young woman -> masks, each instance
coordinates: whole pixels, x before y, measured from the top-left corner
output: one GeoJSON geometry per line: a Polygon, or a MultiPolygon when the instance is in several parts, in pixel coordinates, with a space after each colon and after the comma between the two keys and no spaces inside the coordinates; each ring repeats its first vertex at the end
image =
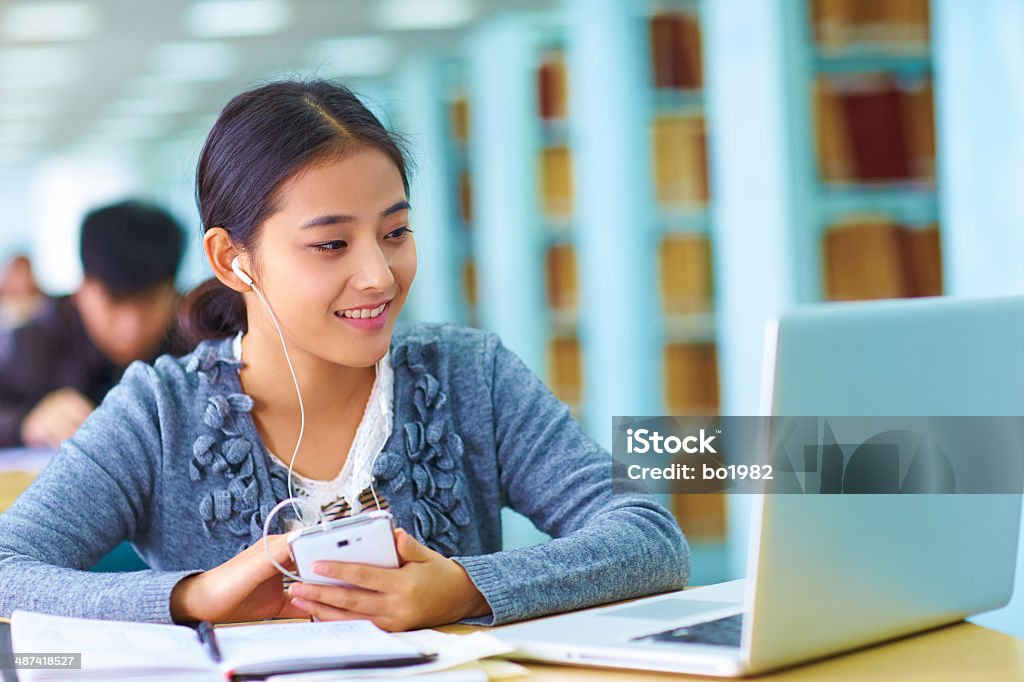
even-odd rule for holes
{"type": "MultiPolygon", "coordinates": [[[[45,471],[0,519],[0,616],[22,609],[86,617],[155,621],[235,621],[273,617],[366,618],[391,631],[465,621],[495,624],[683,587],[689,572],[688,546],[671,515],[645,495],[612,494],[609,456],[572,420],[566,407],[491,333],[443,324],[394,324],[415,277],[416,251],[409,220],[407,165],[398,143],[349,90],[326,81],[273,83],[239,95],[225,107],[209,136],[198,165],[197,190],[207,256],[215,277],[190,295],[186,325],[203,341],[185,358],[162,357],[152,366],[136,362],[45,471]],[[388,505],[395,517],[400,569],[322,562],[316,569],[358,588],[284,583],[260,542],[267,514],[288,495],[287,468],[302,421],[304,428],[293,481],[306,505],[333,518],[388,505]],[[501,552],[500,510],[505,505],[523,513],[554,539],[540,546],[501,552]],[[127,538],[153,569],[134,573],[89,573],[92,564],[127,538]],[[301,389],[301,413],[291,368],[301,389]]],[[[277,562],[288,563],[289,551],[282,532],[298,522],[289,508],[272,521],[271,550],[277,562]]]]}

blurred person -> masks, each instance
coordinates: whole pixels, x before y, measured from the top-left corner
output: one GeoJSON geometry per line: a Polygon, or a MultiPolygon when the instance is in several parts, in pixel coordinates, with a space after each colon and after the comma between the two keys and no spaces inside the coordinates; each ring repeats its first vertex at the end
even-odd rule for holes
{"type": "Polygon", "coordinates": [[[135,360],[151,360],[164,353],[181,352],[175,322],[179,296],[174,284],[183,249],[183,233],[173,218],[159,207],[129,200],[99,208],[86,215],[82,224],[80,248],[84,277],[79,289],[70,296],[46,299],[38,315],[13,331],[0,342],[0,446],[55,447],[73,434],[104,396],[120,379],[126,367],[135,360]]]}
{"type": "Polygon", "coordinates": [[[5,332],[16,327],[33,318],[46,300],[35,279],[30,259],[25,254],[18,254],[10,260],[0,275],[0,332],[5,332]]]}

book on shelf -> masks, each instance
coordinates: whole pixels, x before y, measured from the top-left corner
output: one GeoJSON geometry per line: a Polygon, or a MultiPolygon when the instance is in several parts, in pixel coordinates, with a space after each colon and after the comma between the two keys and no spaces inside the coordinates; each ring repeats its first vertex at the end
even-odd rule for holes
{"type": "MultiPolygon", "coordinates": [[[[726,495],[721,493],[708,492],[704,493],[676,494],[672,496],[672,511],[678,523],[690,542],[708,543],[725,541],[727,520],[726,505],[726,495]]],[[[707,458],[688,456],[677,459],[679,463],[699,467],[707,458]]]]}
{"type": "Polygon", "coordinates": [[[712,343],[690,343],[672,342],[665,345],[664,352],[665,402],[668,414],[679,415],[711,415],[719,413],[719,389],[716,345],[712,343]]]}
{"type": "Polygon", "coordinates": [[[682,11],[671,11],[657,13],[649,20],[649,33],[651,52],[652,73],[655,89],[698,89],[702,87],[703,77],[701,34],[699,19],[696,14],[682,11]]]}
{"type": "Polygon", "coordinates": [[[562,50],[550,49],[545,52],[537,71],[537,83],[539,115],[543,120],[566,119],[568,112],[569,98],[567,70],[562,50]]]}
{"type": "Polygon", "coordinates": [[[579,280],[575,250],[571,244],[554,244],[549,247],[546,253],[546,276],[548,305],[552,308],[558,310],[574,310],[578,307],[579,289],[579,280]]]}
{"type": "Polygon", "coordinates": [[[928,0],[810,0],[809,5],[812,28],[815,42],[824,49],[841,51],[852,47],[875,46],[893,49],[912,49],[916,46],[928,45],[930,37],[930,10],[928,0]]]}
{"type": "Polygon", "coordinates": [[[898,79],[893,74],[870,72],[866,73],[820,75],[812,86],[819,177],[826,183],[888,183],[906,181],[933,183],[935,176],[935,142],[934,109],[930,77],[912,80],[898,79]]]}
{"type": "Polygon", "coordinates": [[[937,226],[909,228],[899,224],[884,214],[848,219],[827,229],[823,238],[824,289],[827,300],[841,301],[937,295],[942,294],[942,274],[940,236],[937,226]]]}
{"type": "Polygon", "coordinates": [[[849,149],[852,153],[855,179],[861,181],[893,181],[911,177],[908,147],[904,130],[904,119],[901,104],[901,93],[892,75],[878,73],[843,76],[839,93],[843,124],[850,141],[849,149]]]}
{"type": "Polygon", "coordinates": [[[816,78],[812,84],[816,142],[818,157],[819,177],[825,183],[848,183],[853,181],[856,175],[850,137],[846,125],[839,95],[832,79],[826,78],[816,78]]]}
{"type": "Polygon", "coordinates": [[[471,257],[465,259],[463,263],[462,274],[462,282],[465,299],[468,305],[475,306],[478,302],[478,288],[476,267],[474,261],[471,257]]]}
{"type": "Polygon", "coordinates": [[[466,143],[469,138],[469,106],[467,96],[460,94],[450,101],[449,108],[449,114],[453,138],[460,143],[466,143]]]}
{"type": "Polygon", "coordinates": [[[943,275],[940,232],[937,224],[933,223],[924,227],[905,227],[902,231],[902,249],[907,275],[907,296],[935,296],[943,294],[943,275]]]}
{"type": "Polygon", "coordinates": [[[707,143],[704,117],[691,115],[663,115],[655,117],[652,124],[653,172],[657,200],[665,207],[683,207],[707,204],[708,198],[707,143]]]}
{"type": "Polygon", "coordinates": [[[540,171],[542,210],[547,217],[565,217],[571,215],[573,208],[573,197],[572,156],[568,147],[558,146],[556,147],[547,147],[541,150],[540,171]]]}
{"type": "Polygon", "coordinates": [[[663,313],[670,315],[706,312],[712,310],[713,298],[713,283],[710,239],[706,235],[678,233],[665,235],[659,244],[659,271],[663,313]]]}
{"type": "Polygon", "coordinates": [[[582,402],[583,380],[583,367],[580,343],[576,337],[555,337],[548,340],[548,374],[552,393],[562,401],[572,406],[579,406],[582,402]]]}
{"type": "Polygon", "coordinates": [[[473,215],[473,198],[471,174],[465,170],[459,172],[458,185],[458,195],[460,216],[462,221],[465,226],[471,226],[473,215]]]}
{"type": "Polygon", "coordinates": [[[852,221],[830,227],[824,235],[824,280],[826,296],[829,300],[844,301],[902,297],[907,289],[901,252],[900,226],[885,216],[874,217],[866,216],[860,220],[852,221]]]}
{"type": "Polygon", "coordinates": [[[936,138],[934,104],[934,96],[931,77],[924,77],[904,84],[902,92],[903,96],[902,105],[903,120],[910,156],[911,172],[914,177],[934,180],[936,176],[936,138]]]}

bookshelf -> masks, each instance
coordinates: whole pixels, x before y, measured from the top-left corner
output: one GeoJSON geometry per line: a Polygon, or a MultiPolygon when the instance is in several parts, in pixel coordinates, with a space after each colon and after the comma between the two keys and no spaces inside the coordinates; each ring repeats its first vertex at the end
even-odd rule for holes
{"type": "MultiPolygon", "coordinates": [[[[448,92],[450,119],[461,120],[463,105],[450,106],[465,94],[466,143],[461,146],[465,154],[467,176],[454,169],[449,176],[470,192],[458,194],[468,231],[463,230],[461,252],[470,257],[463,260],[459,268],[462,296],[473,302],[473,318],[480,327],[497,333],[505,346],[518,355],[533,372],[548,381],[546,340],[550,337],[544,252],[549,239],[542,218],[539,171],[540,136],[538,118],[537,66],[540,42],[537,17],[523,13],[502,13],[485,20],[471,30],[464,45],[464,64],[454,89],[448,92]]],[[[503,547],[509,549],[536,544],[547,538],[524,517],[507,508],[502,511],[503,547]]]]}
{"type": "Polygon", "coordinates": [[[460,298],[465,312],[465,323],[471,326],[479,326],[479,293],[477,268],[474,256],[473,205],[473,182],[469,164],[470,126],[470,105],[465,83],[464,63],[454,60],[446,63],[444,83],[444,104],[448,114],[445,135],[447,157],[450,161],[447,167],[450,191],[449,200],[456,209],[452,212],[455,218],[457,238],[451,245],[455,253],[454,257],[457,263],[460,298]]]}
{"type": "Polygon", "coordinates": [[[410,181],[411,224],[415,230],[418,262],[416,280],[403,313],[404,318],[428,321],[451,321],[464,324],[468,322],[459,276],[463,247],[458,205],[453,193],[452,169],[459,167],[460,159],[453,154],[450,117],[445,98],[451,77],[452,57],[444,54],[432,54],[404,63],[394,71],[392,86],[375,99],[386,114],[383,118],[399,131],[410,153],[411,166],[410,181]]]}
{"type": "Polygon", "coordinates": [[[549,335],[546,341],[546,378],[553,393],[569,406],[574,418],[582,418],[584,400],[583,395],[585,377],[583,356],[578,326],[580,295],[580,273],[573,235],[575,192],[573,172],[574,157],[568,126],[570,111],[569,79],[565,56],[565,47],[560,30],[550,28],[543,32],[537,54],[538,63],[536,69],[538,145],[538,198],[544,230],[543,258],[549,335]]]}
{"type": "Polygon", "coordinates": [[[710,196],[707,149],[708,141],[703,92],[704,75],[699,3],[692,0],[653,3],[648,20],[649,68],[653,97],[650,130],[653,187],[658,209],[658,232],[657,259],[660,303],[664,322],[663,368],[666,378],[664,402],[668,414],[718,414],[717,381],[708,380],[717,374],[714,344],[712,241],[709,208],[710,196]]]}
{"type": "Polygon", "coordinates": [[[796,81],[809,83],[808,105],[813,136],[810,146],[813,179],[807,193],[814,207],[811,220],[818,231],[818,277],[807,278],[818,285],[804,292],[809,300],[855,300],[935,295],[943,294],[942,255],[936,176],[936,144],[929,0],[890,2],[854,0],[804,0],[798,25],[806,48],[797,62],[796,81]]]}
{"type": "MultiPolygon", "coordinates": [[[[931,21],[916,20],[916,35],[904,29],[913,22],[901,19],[904,30],[881,31],[872,11],[919,5],[918,0],[903,2],[798,0],[766,3],[706,3],[702,6],[707,70],[705,97],[711,131],[725,131],[710,149],[714,199],[715,324],[721,370],[723,414],[760,414],[765,408],[760,384],[765,363],[765,324],[792,305],[834,299],[905,295],[946,285],[941,266],[950,256],[942,251],[946,235],[937,228],[947,206],[938,186],[934,151],[929,165],[918,132],[935,128],[934,113],[909,136],[902,116],[889,116],[886,134],[902,142],[905,152],[895,160],[856,157],[850,149],[854,131],[844,129],[847,111],[914,109],[920,103],[935,104],[926,94],[934,72],[935,48],[946,49],[944,42],[931,45],[931,21]],[[875,263],[885,263],[890,281],[881,292],[864,291],[864,281],[879,285],[875,263]],[[831,297],[827,289],[853,279],[850,293],[831,297]],[[919,250],[925,264],[908,268],[919,250]]],[[[728,557],[730,578],[744,575],[751,500],[735,495],[728,500],[728,557]]]]}
{"type": "MultiPolygon", "coordinates": [[[[657,251],[658,291],[663,324],[661,362],[664,379],[663,413],[678,415],[719,415],[720,402],[714,304],[713,232],[710,208],[711,194],[708,157],[708,132],[704,91],[705,78],[701,3],[695,0],[653,1],[646,19],[651,98],[650,134],[653,190],[657,206],[657,251]]],[[[726,525],[725,495],[672,495],[672,510],[694,548],[696,581],[723,580],[726,525]]]]}
{"type": "MultiPolygon", "coordinates": [[[[567,402],[593,436],[607,446],[607,415],[628,412],[756,414],[765,320],[793,302],[919,294],[942,290],[939,208],[935,168],[934,115],[931,89],[932,53],[927,26],[908,42],[906,31],[886,34],[871,17],[837,22],[845,3],[829,0],[825,19],[813,0],[740,7],[702,0],[566,0],[562,16],[499,18],[473,32],[462,71],[444,90],[451,140],[450,193],[458,215],[458,282],[470,321],[497,332],[567,402]],[[886,109],[901,112],[893,135],[905,149],[897,160],[852,154],[864,130],[846,130],[843,116],[886,109]],[[906,126],[903,113],[929,125],[906,126]],[[864,291],[865,265],[874,290],[864,291]]],[[[700,581],[740,575],[744,512],[732,507],[689,508],[707,499],[672,500],[695,549],[700,581]]]]}

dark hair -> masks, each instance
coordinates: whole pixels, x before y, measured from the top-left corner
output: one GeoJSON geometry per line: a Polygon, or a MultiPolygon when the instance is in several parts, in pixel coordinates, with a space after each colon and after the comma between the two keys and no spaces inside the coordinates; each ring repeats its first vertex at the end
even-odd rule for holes
{"type": "MultiPolygon", "coordinates": [[[[223,109],[208,136],[197,166],[196,197],[204,233],[215,226],[224,228],[238,249],[252,254],[257,245],[260,225],[280,208],[279,190],[287,181],[312,164],[369,147],[382,151],[392,159],[401,175],[405,191],[409,191],[406,159],[398,136],[388,131],[350,89],[327,80],[289,81],[269,83],[236,96],[223,109]]],[[[194,289],[183,302],[180,324],[183,333],[194,343],[204,339],[219,338],[246,330],[246,311],[243,296],[211,278],[194,289]]]]}
{"type": "Polygon", "coordinates": [[[146,290],[158,284],[173,281],[180,264],[183,248],[183,233],[177,222],[164,210],[154,205],[136,201],[125,201],[94,209],[86,215],[81,226],[80,251],[84,274],[99,281],[112,294],[118,296],[130,296],[146,290]]]}

